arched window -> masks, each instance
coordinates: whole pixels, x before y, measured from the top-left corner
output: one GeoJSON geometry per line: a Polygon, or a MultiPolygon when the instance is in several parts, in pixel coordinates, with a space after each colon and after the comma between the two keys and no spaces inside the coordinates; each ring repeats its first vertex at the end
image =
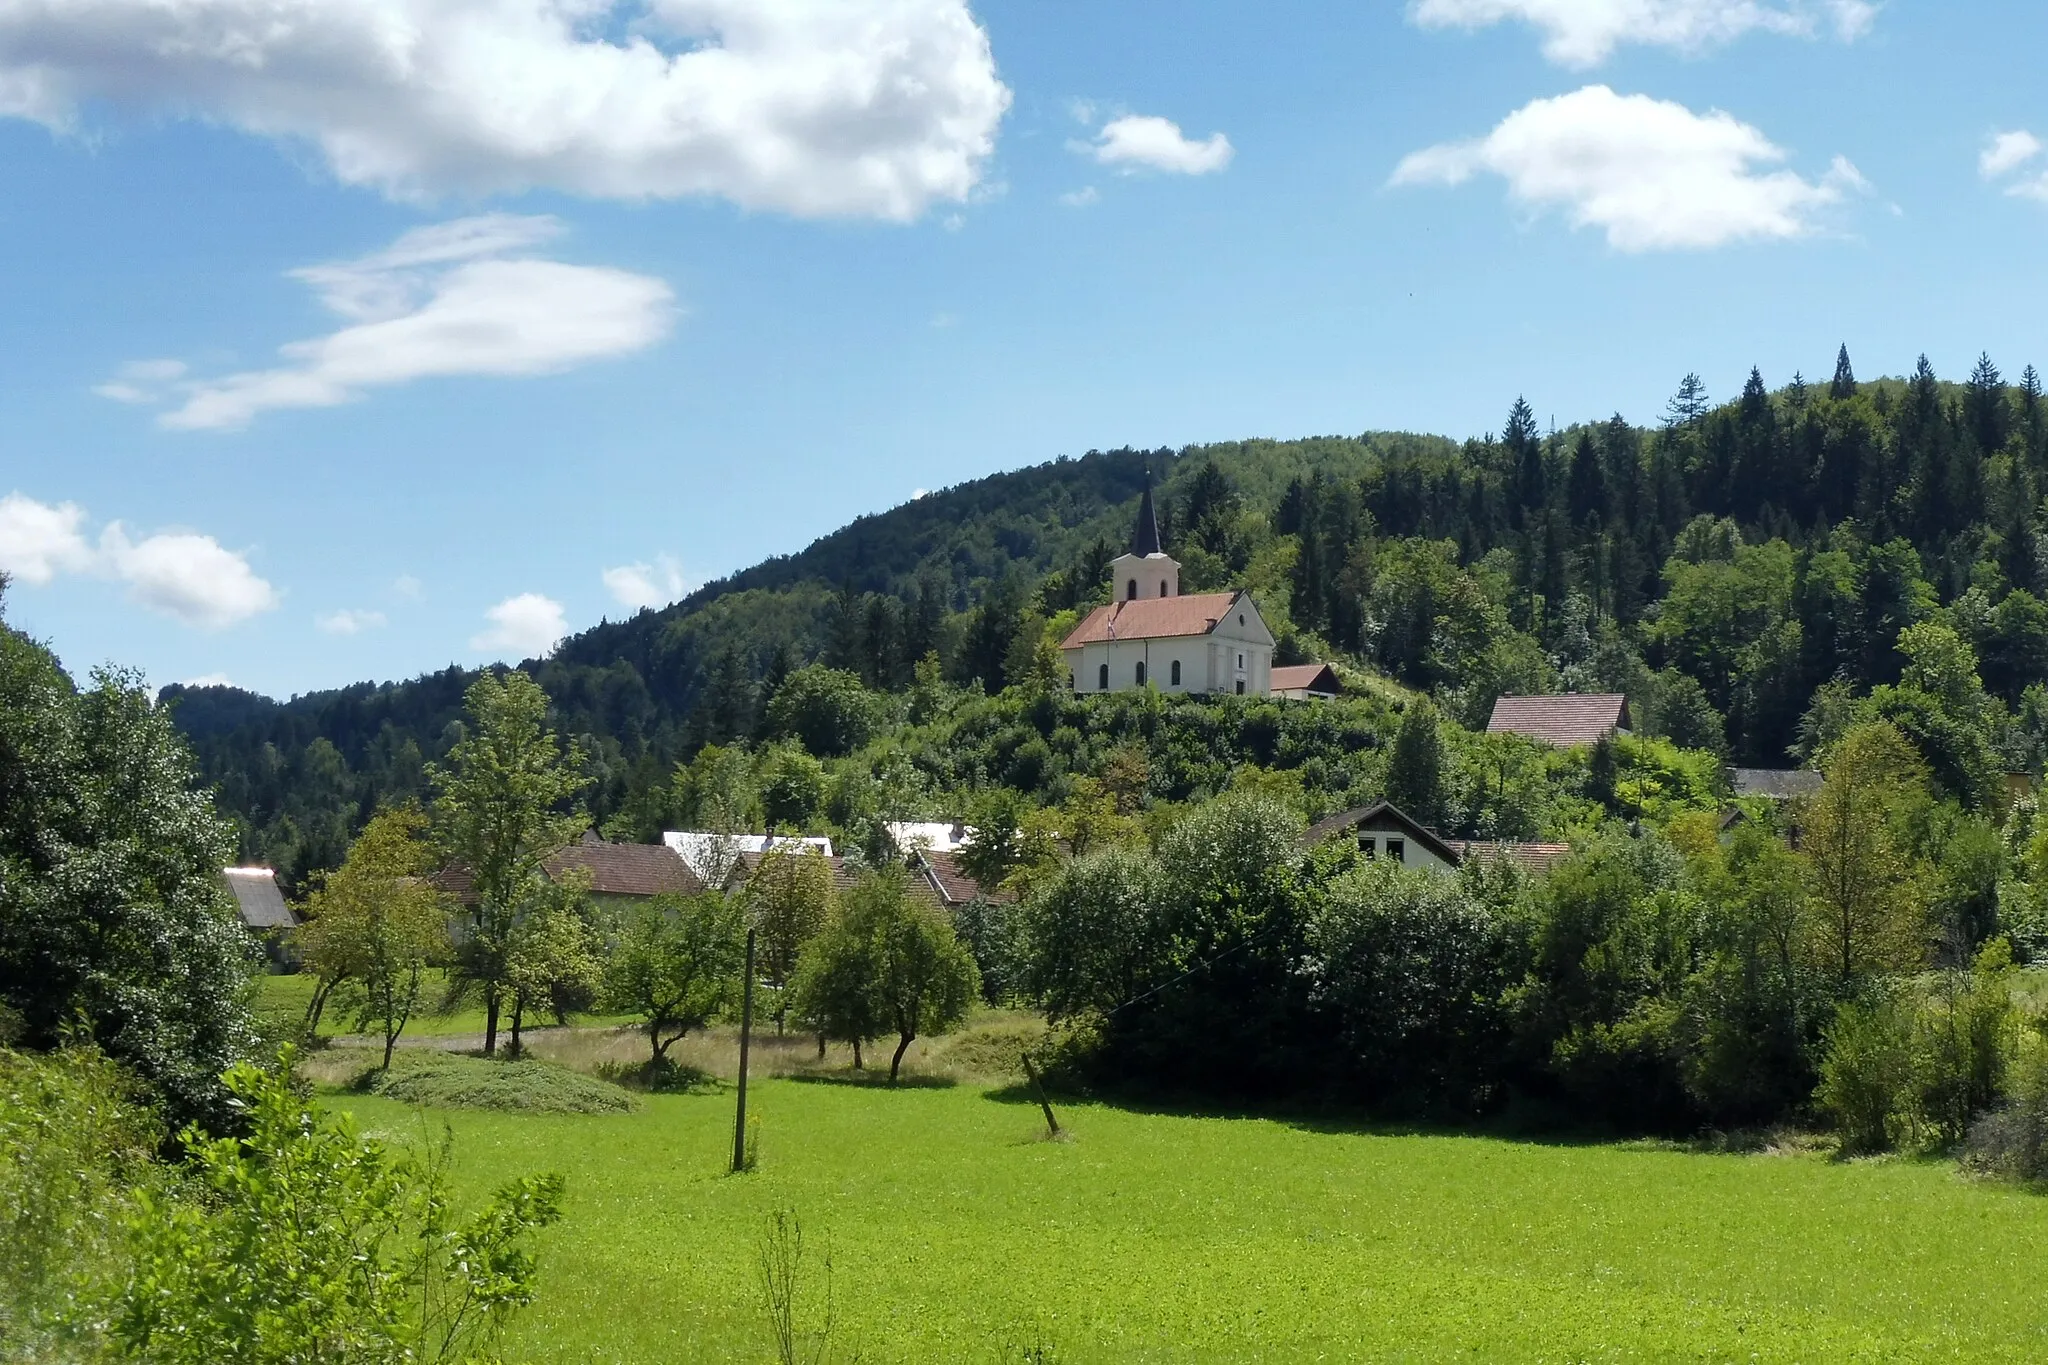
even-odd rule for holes
{"type": "Polygon", "coordinates": [[[1236,682],[1236,695],[1244,695],[1246,692],[1246,682],[1241,679],[1236,682]]]}
{"type": "Polygon", "coordinates": [[[1159,596],[1164,597],[1168,596],[1168,584],[1163,580],[1160,585],[1159,596]]]}
{"type": "Polygon", "coordinates": [[[1171,662],[1170,673],[1170,680],[1172,685],[1178,687],[1182,682],[1182,666],[1181,661],[1177,659],[1171,662]]]}
{"type": "Polygon", "coordinates": [[[1127,588],[1127,600],[1135,600],[1138,595],[1138,589],[1136,580],[1134,578],[1128,581],[1127,588]]]}
{"type": "Polygon", "coordinates": [[[1109,673],[1109,666],[1105,663],[1099,667],[1099,690],[1108,691],[1110,686],[1109,673]]]}
{"type": "Polygon", "coordinates": [[[1137,686],[1141,687],[1145,685],[1146,677],[1146,664],[1142,661],[1138,661],[1135,666],[1135,682],[1137,686]]]}

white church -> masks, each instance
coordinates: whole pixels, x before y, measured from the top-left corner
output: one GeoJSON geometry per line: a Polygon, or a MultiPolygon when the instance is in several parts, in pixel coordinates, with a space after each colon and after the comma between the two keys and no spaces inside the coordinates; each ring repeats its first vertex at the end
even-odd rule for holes
{"type": "Polygon", "coordinates": [[[1266,695],[1273,691],[1272,662],[1275,640],[1248,591],[1181,595],[1180,565],[1162,550],[1150,485],[1142,498],[1131,550],[1113,561],[1112,581],[1119,590],[1115,601],[1090,613],[1061,645],[1073,688],[1079,693],[1125,691],[1151,685],[1166,693],[1266,695]]]}

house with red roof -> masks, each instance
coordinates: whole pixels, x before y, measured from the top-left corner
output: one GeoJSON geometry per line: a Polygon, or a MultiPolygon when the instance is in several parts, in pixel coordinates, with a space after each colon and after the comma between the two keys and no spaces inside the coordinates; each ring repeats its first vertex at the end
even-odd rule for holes
{"type": "Polygon", "coordinates": [[[1502,696],[1496,701],[1488,727],[1489,733],[1512,733],[1558,748],[1590,747],[1618,733],[1627,733],[1632,724],[1625,696],[1618,694],[1568,694],[1548,696],[1502,696]]]}
{"type": "Polygon", "coordinates": [[[1267,695],[1271,690],[1271,663],[1275,640],[1248,591],[1184,595],[1180,591],[1180,565],[1162,550],[1150,486],[1142,498],[1131,550],[1111,563],[1116,600],[1091,612],[1061,644],[1071,684],[1076,693],[1115,692],[1152,687],[1169,694],[1267,695]]]}

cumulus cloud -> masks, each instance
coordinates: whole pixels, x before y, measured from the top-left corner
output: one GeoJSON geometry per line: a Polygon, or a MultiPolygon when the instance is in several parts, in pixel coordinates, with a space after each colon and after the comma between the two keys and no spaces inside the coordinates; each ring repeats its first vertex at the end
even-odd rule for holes
{"type": "Polygon", "coordinates": [[[93,564],[94,552],[82,533],[86,512],[74,503],[44,504],[15,491],[0,499],[0,571],[19,581],[37,585],[47,584],[60,573],[86,570],[93,564]]]}
{"type": "Polygon", "coordinates": [[[544,654],[569,633],[562,604],[537,593],[524,593],[510,597],[486,610],[487,629],[470,639],[471,648],[486,654],[516,658],[536,657],[544,654]]]}
{"type": "Polygon", "coordinates": [[[604,569],[601,576],[605,587],[622,606],[635,610],[645,607],[659,607],[684,597],[687,587],[679,562],[667,555],[658,555],[653,563],[636,563],[604,569]]]}
{"type": "Polygon", "coordinates": [[[213,537],[185,531],[169,531],[134,540],[119,521],[106,526],[95,544],[85,536],[86,511],[74,503],[46,504],[15,491],[0,499],[0,571],[30,584],[45,585],[61,573],[90,574],[126,583],[131,598],[149,608],[205,630],[224,628],[276,607],[280,594],[251,568],[244,554],[223,548],[213,537]]]}
{"type": "Polygon", "coordinates": [[[963,201],[979,180],[1012,95],[998,77],[988,38],[964,0],[354,0],[0,0],[0,112],[70,130],[88,105],[196,117],[255,135],[314,146],[338,180],[409,198],[545,189],[606,198],[722,197],[751,209],[911,220],[936,200],[963,201]]]}
{"type": "Polygon", "coordinates": [[[1075,208],[1087,207],[1096,203],[1100,197],[1095,186],[1090,185],[1059,195],[1058,200],[1062,205],[1075,208]]]}
{"type": "Polygon", "coordinates": [[[186,688],[231,687],[235,685],[225,672],[214,672],[181,681],[180,685],[186,688]]]}
{"type": "Polygon", "coordinates": [[[1513,20],[1528,24],[1544,34],[1543,52],[1551,62],[1580,68],[1601,63],[1623,44],[1663,46],[1691,54],[1727,43],[1754,31],[1810,38],[1829,31],[1845,42],[1866,34],[1874,22],[1879,6],[1871,0],[1684,0],[1411,0],[1408,13],[1417,25],[1472,30],[1513,20]]]}
{"type": "Polygon", "coordinates": [[[1230,163],[1235,149],[1221,131],[1199,141],[1188,139],[1176,123],[1158,116],[1126,115],[1108,121],[1092,142],[1082,145],[1099,163],[1126,169],[1144,168],[1171,173],[1198,175],[1221,171],[1230,163]]]}
{"type": "Polygon", "coordinates": [[[1988,182],[2004,181],[2004,192],[2009,195],[2048,201],[2048,172],[2033,171],[2021,176],[2013,174],[2035,160],[2044,151],[2044,144],[2034,135],[2024,129],[1994,134],[1978,158],[1980,174],[1988,182]]]}
{"type": "Polygon", "coordinates": [[[316,617],[315,626],[325,633],[339,635],[354,635],[370,629],[382,628],[386,623],[386,615],[379,611],[363,609],[342,609],[316,617]]]}
{"type": "Polygon", "coordinates": [[[100,557],[110,573],[127,584],[130,596],[144,606],[198,628],[213,630],[224,628],[276,607],[280,598],[274,588],[254,572],[243,555],[223,548],[213,537],[189,532],[167,532],[133,542],[119,522],[107,526],[100,539],[100,557]]]}
{"type": "Polygon", "coordinates": [[[138,362],[99,392],[122,401],[177,402],[157,420],[172,429],[236,429],[266,410],[332,406],[354,400],[369,390],[431,377],[540,375],[645,349],[668,335],[675,313],[672,291],[659,279],[606,268],[568,264],[523,254],[560,234],[561,226],[553,217],[490,214],[414,229],[384,250],[356,260],[318,265],[290,272],[347,324],[328,335],[283,346],[283,365],[211,378],[187,378],[178,362],[138,362]]]}
{"type": "Polygon", "coordinates": [[[1620,251],[1709,248],[1744,240],[1797,238],[1813,233],[1820,212],[1869,186],[1854,166],[1839,156],[1818,182],[1778,167],[1788,155],[1756,129],[1717,109],[1701,116],[1678,104],[1592,86],[1570,94],[1533,102],[1510,115],[1486,137],[1427,148],[1405,158],[1392,175],[1391,185],[1458,185],[1485,171],[1506,179],[1511,200],[1533,211],[1561,209],[1575,227],[1598,227],[1620,251]]]}

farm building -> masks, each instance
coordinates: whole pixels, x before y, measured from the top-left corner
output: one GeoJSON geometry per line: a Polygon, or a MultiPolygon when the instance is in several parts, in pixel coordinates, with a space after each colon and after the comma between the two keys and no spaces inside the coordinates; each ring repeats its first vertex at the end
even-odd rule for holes
{"type": "Polygon", "coordinates": [[[1570,694],[1547,696],[1504,696],[1496,700],[1488,726],[1488,733],[1511,733],[1559,748],[1589,747],[1618,733],[1627,733],[1632,725],[1625,696],[1618,694],[1570,694]]]}
{"type": "Polygon", "coordinates": [[[1298,700],[1329,700],[1343,695],[1343,687],[1333,668],[1326,663],[1304,665],[1276,666],[1270,672],[1271,695],[1298,700]]]}
{"type": "Polygon", "coordinates": [[[1338,839],[1354,840],[1363,858],[1382,859],[1447,875],[1467,861],[1483,864],[1503,860],[1532,875],[1543,875],[1572,852],[1569,844],[1445,839],[1386,801],[1328,816],[1311,827],[1305,837],[1310,844],[1322,844],[1338,839]]]}

